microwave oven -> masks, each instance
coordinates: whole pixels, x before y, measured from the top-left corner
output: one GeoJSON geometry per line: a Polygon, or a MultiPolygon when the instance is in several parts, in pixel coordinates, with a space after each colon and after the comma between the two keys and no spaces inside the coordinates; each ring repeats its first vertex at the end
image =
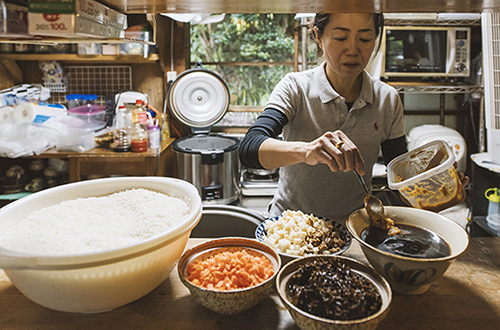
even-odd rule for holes
{"type": "Polygon", "coordinates": [[[389,77],[468,77],[470,73],[470,43],[471,29],[467,27],[409,26],[385,26],[381,44],[381,51],[383,55],[381,75],[389,77]]]}

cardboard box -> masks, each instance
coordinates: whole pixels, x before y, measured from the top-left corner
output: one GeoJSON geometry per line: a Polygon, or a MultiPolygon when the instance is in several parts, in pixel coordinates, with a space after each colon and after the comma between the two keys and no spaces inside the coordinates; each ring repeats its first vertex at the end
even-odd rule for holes
{"type": "Polygon", "coordinates": [[[0,1],[4,7],[6,16],[0,21],[0,37],[10,37],[29,36],[28,31],[28,7],[20,6],[8,3],[3,3],[3,1],[0,1]]]}
{"type": "Polygon", "coordinates": [[[73,14],[50,14],[34,13],[28,12],[29,28],[29,33],[33,35],[64,37],[68,38],[75,37],[109,38],[123,38],[124,34],[124,31],[115,27],[98,23],[94,21],[83,18],[73,14]]]}
{"type": "Polygon", "coordinates": [[[83,18],[97,23],[113,27],[117,29],[124,30],[127,28],[127,16],[96,1],[90,0],[29,0],[28,9],[29,13],[44,14],[73,15],[79,18],[83,18]]]}

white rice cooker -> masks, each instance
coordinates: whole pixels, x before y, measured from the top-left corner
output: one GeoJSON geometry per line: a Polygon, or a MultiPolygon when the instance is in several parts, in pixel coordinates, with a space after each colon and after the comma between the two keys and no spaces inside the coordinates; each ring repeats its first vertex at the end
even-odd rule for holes
{"type": "Polygon", "coordinates": [[[457,169],[460,171],[465,172],[467,164],[467,148],[465,140],[459,132],[452,128],[439,125],[434,125],[428,124],[415,127],[411,129],[407,136],[408,144],[408,149],[411,150],[432,141],[439,140],[443,140],[449,144],[453,150],[455,158],[458,164],[457,169]]]}
{"type": "Polygon", "coordinates": [[[230,95],[226,84],[216,73],[197,67],[194,69],[185,71],[173,82],[169,90],[168,99],[169,107],[173,115],[181,122],[191,128],[191,135],[177,140],[172,144],[175,162],[174,176],[192,183],[198,190],[204,204],[228,204],[238,199],[240,195],[239,177],[240,173],[240,164],[238,156],[239,140],[235,138],[210,133],[211,127],[223,118],[229,107],[230,95]]]}

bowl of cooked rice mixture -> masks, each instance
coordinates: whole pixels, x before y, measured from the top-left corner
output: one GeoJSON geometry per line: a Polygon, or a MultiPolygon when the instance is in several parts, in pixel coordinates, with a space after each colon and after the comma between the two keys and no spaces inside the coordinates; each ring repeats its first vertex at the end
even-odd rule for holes
{"type": "Polygon", "coordinates": [[[297,326],[303,330],[358,329],[362,330],[375,329],[386,316],[389,311],[392,298],[392,292],[388,282],[370,267],[356,260],[340,256],[309,256],[302,258],[296,259],[285,265],[278,274],[276,280],[276,287],[281,301],[285,306],[297,326]]]}
{"type": "Polygon", "coordinates": [[[119,177],[84,181],[63,185],[41,191],[18,200],[0,209],[0,265],[15,287],[31,300],[47,308],[65,312],[92,313],[108,311],[139,299],[160,285],[170,274],[184,250],[191,232],[201,218],[202,204],[198,191],[192,184],[182,180],[163,177],[119,177]]]}
{"type": "Polygon", "coordinates": [[[301,211],[290,210],[286,210],[279,216],[270,218],[261,223],[257,228],[255,234],[257,240],[270,246],[280,255],[283,264],[287,263],[295,259],[311,255],[340,255],[348,249],[352,241],[352,237],[345,226],[335,221],[311,214],[306,214],[301,211]]]}

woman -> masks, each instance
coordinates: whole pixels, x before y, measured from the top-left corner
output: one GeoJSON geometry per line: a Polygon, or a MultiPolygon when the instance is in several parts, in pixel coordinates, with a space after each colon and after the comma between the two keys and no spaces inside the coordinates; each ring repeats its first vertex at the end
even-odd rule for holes
{"type": "Polygon", "coordinates": [[[277,192],[269,206],[269,216],[278,216],[286,209],[299,210],[343,222],[351,212],[363,206],[364,191],[352,170],[364,175],[365,182],[371,183],[373,167],[378,157],[381,146],[385,164],[395,157],[407,151],[404,134],[403,107],[396,90],[383,82],[374,79],[364,70],[373,55],[377,53],[383,26],[383,15],[363,13],[316,14],[313,30],[326,61],[316,68],[298,73],[288,73],[273,91],[264,111],[247,133],[240,147],[240,159],[244,166],[255,168],[280,168],[280,179],[277,192]],[[283,132],[283,141],[275,138],[283,132]]]}

